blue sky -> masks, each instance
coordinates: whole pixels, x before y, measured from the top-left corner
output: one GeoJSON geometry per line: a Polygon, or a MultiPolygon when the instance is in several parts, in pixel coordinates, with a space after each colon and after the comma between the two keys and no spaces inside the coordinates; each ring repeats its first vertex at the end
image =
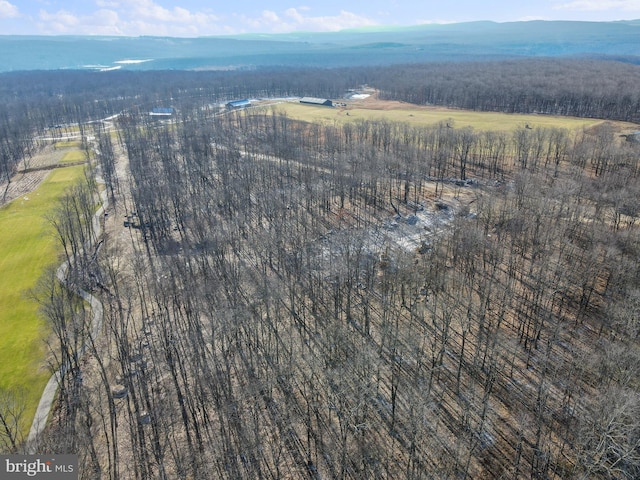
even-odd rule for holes
{"type": "Polygon", "coordinates": [[[426,23],[445,23],[481,20],[491,20],[501,22],[539,19],[604,21],[640,18],[640,0],[531,0],[524,2],[509,0],[500,1],[442,0],[340,0],[230,0],[0,0],[0,34],[63,34],[197,36],[248,33],[276,33],[296,31],[328,31],[378,25],[412,25],[426,23]]]}

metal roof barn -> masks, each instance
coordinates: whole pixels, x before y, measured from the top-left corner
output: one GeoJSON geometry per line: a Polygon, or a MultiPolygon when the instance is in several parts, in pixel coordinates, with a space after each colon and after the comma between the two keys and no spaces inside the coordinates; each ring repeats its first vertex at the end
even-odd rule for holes
{"type": "Polygon", "coordinates": [[[149,114],[149,115],[154,116],[169,116],[173,115],[174,111],[175,110],[171,107],[156,107],[158,108],[153,108],[149,114]]]}
{"type": "Polygon", "coordinates": [[[322,98],[310,97],[304,97],[300,99],[300,103],[307,104],[315,105],[328,106],[333,106],[333,104],[332,100],[322,98]]]}
{"type": "Polygon", "coordinates": [[[250,106],[251,102],[247,99],[243,99],[241,100],[231,101],[226,104],[226,107],[230,109],[243,108],[250,106]]]}

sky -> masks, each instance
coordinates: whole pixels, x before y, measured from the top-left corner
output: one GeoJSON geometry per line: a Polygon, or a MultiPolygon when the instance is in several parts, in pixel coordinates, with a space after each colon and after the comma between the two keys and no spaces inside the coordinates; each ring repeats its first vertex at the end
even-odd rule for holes
{"type": "Polygon", "coordinates": [[[403,26],[432,23],[448,23],[487,20],[502,22],[530,20],[564,20],[607,21],[640,19],[640,0],[531,0],[523,2],[508,0],[493,1],[461,0],[304,0],[50,0],[0,0],[0,34],[29,35],[120,35],[129,36],[150,35],[188,37],[250,33],[283,33],[299,31],[334,31],[351,28],[379,26],[403,26]]]}

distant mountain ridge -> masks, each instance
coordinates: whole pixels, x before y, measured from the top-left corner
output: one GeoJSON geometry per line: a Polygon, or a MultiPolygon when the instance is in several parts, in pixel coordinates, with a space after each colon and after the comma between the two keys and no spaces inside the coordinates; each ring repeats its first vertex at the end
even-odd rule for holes
{"type": "Polygon", "coordinates": [[[551,56],[576,57],[610,57],[640,64],[640,20],[612,22],[538,21],[500,23],[487,21],[451,24],[433,24],[403,27],[384,26],[329,32],[299,32],[280,34],[251,34],[189,38],[174,37],[44,36],[0,36],[0,71],[67,69],[113,70],[118,69],[153,70],[191,70],[253,68],[261,66],[325,66],[366,65],[441,61],[551,56]]]}

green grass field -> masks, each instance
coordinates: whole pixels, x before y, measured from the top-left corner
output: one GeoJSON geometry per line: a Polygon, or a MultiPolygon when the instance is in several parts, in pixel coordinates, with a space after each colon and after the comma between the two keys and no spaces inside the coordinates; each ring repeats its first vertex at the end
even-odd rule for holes
{"type": "Polygon", "coordinates": [[[292,118],[305,121],[330,124],[361,120],[385,120],[395,122],[401,122],[416,126],[425,125],[434,125],[441,121],[452,122],[454,128],[461,128],[469,126],[477,130],[512,131],[527,124],[531,127],[554,127],[574,130],[592,126],[602,122],[602,120],[570,117],[539,115],[510,114],[489,112],[479,112],[453,109],[420,107],[412,105],[393,102],[383,109],[376,109],[362,108],[356,104],[351,105],[345,109],[307,105],[291,102],[276,105],[276,111],[284,112],[292,118]]]}
{"type": "Polygon", "coordinates": [[[36,190],[16,199],[0,209],[0,339],[0,388],[15,391],[23,390],[26,396],[26,405],[23,428],[26,435],[43,389],[50,374],[44,361],[46,353],[44,340],[48,332],[46,326],[38,316],[38,305],[28,297],[28,291],[34,286],[46,267],[57,264],[60,248],[45,217],[56,206],[56,201],[68,187],[83,177],[83,166],[55,169],[36,190]]]}
{"type": "Polygon", "coordinates": [[[84,151],[78,150],[74,150],[76,149],[66,152],[62,159],[60,163],[64,164],[69,163],[73,163],[82,162],[86,160],[86,156],[84,151]]]}
{"type": "Polygon", "coordinates": [[[80,141],[72,140],[68,141],[61,141],[54,143],[54,147],[58,149],[61,148],[75,148],[79,149],[82,145],[80,141]]]}

